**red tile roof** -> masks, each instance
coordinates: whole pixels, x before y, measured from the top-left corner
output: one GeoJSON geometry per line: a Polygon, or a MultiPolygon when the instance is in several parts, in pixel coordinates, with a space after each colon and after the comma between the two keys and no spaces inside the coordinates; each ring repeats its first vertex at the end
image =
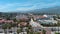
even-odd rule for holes
{"type": "Polygon", "coordinates": [[[46,32],[46,34],[51,34],[51,30],[47,28],[45,28],[46,32]]]}
{"type": "Polygon", "coordinates": [[[20,25],[25,26],[28,24],[25,22],[21,22],[20,25]]]}
{"type": "Polygon", "coordinates": [[[44,16],[33,16],[33,18],[38,18],[36,19],[41,18],[47,18],[44,16]]]}
{"type": "Polygon", "coordinates": [[[0,23],[10,23],[14,21],[12,20],[8,20],[2,19],[1,18],[0,23]]]}
{"type": "Polygon", "coordinates": [[[0,19],[0,23],[2,23],[6,20],[3,19],[1,21],[0,19]]]}

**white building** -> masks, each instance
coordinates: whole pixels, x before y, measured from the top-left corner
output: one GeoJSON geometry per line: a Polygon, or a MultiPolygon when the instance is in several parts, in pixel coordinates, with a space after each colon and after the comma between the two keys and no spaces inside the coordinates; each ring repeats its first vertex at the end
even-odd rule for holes
{"type": "Polygon", "coordinates": [[[33,19],[31,19],[31,21],[29,23],[32,27],[34,31],[40,31],[43,26],[42,26],[37,22],[33,21],[33,19]]]}
{"type": "Polygon", "coordinates": [[[52,23],[50,24],[57,24],[57,21],[53,19],[53,17],[45,15],[42,15],[46,17],[47,18],[42,18],[41,20],[41,18],[37,20],[42,23],[48,24],[52,23]]]}

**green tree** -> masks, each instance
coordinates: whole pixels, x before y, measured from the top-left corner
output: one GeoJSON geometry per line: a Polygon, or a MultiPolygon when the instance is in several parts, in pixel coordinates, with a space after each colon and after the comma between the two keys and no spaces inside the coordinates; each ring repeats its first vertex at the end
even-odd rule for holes
{"type": "Polygon", "coordinates": [[[42,34],[46,34],[46,31],[45,30],[41,31],[44,33],[42,34]]]}
{"type": "Polygon", "coordinates": [[[5,34],[8,34],[6,33],[6,29],[12,28],[11,27],[11,25],[6,23],[7,24],[3,24],[2,27],[4,30],[5,34]]]}
{"type": "Polygon", "coordinates": [[[27,26],[27,34],[29,34],[33,32],[32,29],[32,27],[28,22],[26,28],[27,26]]]}
{"type": "Polygon", "coordinates": [[[17,19],[15,18],[12,19],[14,20],[12,21],[17,22],[17,19]]]}
{"type": "Polygon", "coordinates": [[[53,17],[55,21],[57,17],[55,16],[53,16],[53,17]]]}
{"type": "Polygon", "coordinates": [[[60,33],[55,32],[57,33],[54,34],[60,34],[60,33]]]}
{"type": "Polygon", "coordinates": [[[8,23],[12,26],[11,27],[15,28],[13,27],[17,27],[17,23],[8,23]]]}
{"type": "Polygon", "coordinates": [[[21,29],[17,29],[17,34],[19,34],[21,31],[21,29]]]}

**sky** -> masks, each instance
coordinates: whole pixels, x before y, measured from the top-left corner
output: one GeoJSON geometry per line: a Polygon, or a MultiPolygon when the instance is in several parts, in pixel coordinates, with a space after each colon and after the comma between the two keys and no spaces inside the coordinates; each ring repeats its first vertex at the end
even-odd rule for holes
{"type": "Polygon", "coordinates": [[[58,6],[60,6],[60,0],[0,0],[0,12],[8,12],[21,11],[26,11],[38,9],[47,8],[58,6]]]}

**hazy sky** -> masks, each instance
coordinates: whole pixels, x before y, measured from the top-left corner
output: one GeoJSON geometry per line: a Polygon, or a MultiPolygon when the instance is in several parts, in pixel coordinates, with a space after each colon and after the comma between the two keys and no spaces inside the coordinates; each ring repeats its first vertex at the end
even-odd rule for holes
{"type": "Polygon", "coordinates": [[[4,12],[13,11],[17,11],[17,10],[21,11],[25,11],[37,9],[47,8],[56,6],[60,6],[60,0],[0,0],[0,12],[4,12]]]}

